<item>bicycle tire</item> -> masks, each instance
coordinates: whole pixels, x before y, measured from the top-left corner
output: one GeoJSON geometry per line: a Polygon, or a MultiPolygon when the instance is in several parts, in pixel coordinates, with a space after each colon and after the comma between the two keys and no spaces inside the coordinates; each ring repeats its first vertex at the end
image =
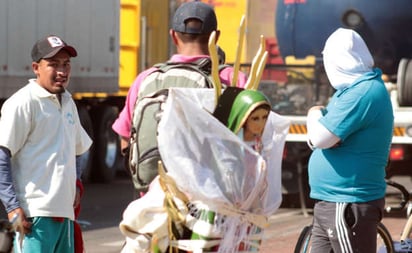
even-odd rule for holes
{"type": "MultiPolygon", "coordinates": [[[[379,223],[377,227],[377,237],[379,237],[380,237],[383,242],[383,245],[377,245],[377,252],[395,253],[393,244],[393,240],[388,230],[384,225],[383,223],[379,223]],[[385,249],[386,250],[382,251],[381,247],[384,247],[385,249]]],[[[308,225],[303,228],[300,234],[295,247],[294,252],[295,253],[309,253],[310,251],[311,245],[310,238],[311,240],[312,230],[312,225],[308,225]]],[[[376,239],[379,240],[378,238],[376,239]]]]}
{"type": "Polygon", "coordinates": [[[307,225],[309,226],[305,226],[302,230],[297,241],[294,251],[294,253],[309,253],[310,251],[310,241],[312,233],[312,225],[307,225]]]}
{"type": "MultiPolygon", "coordinates": [[[[378,236],[383,240],[384,244],[383,246],[385,247],[386,251],[386,253],[395,253],[393,242],[391,235],[388,230],[383,223],[379,223],[377,227],[378,232],[378,236]]],[[[385,251],[381,251],[379,245],[377,245],[377,250],[380,252],[385,252],[385,251]]]]}

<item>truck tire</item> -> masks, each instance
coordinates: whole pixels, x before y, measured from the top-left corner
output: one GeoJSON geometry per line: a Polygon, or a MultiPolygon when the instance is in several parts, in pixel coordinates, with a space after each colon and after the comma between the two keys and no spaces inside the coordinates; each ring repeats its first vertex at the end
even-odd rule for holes
{"type": "Polygon", "coordinates": [[[397,93],[399,106],[412,106],[412,63],[411,59],[402,58],[400,62],[398,67],[397,78],[397,93]]]}
{"type": "MultiPolygon", "coordinates": [[[[85,130],[88,134],[90,138],[94,138],[93,126],[91,118],[88,110],[86,105],[78,103],[77,106],[79,116],[81,124],[85,130]]],[[[82,181],[87,183],[92,181],[93,158],[94,150],[94,145],[92,145],[87,153],[83,155],[84,159],[87,161],[83,162],[84,166],[82,174],[82,181]]]]}
{"type": "Polygon", "coordinates": [[[118,165],[117,159],[120,152],[120,144],[118,136],[112,129],[112,125],[118,115],[118,111],[117,107],[107,106],[99,106],[92,109],[92,116],[94,127],[95,136],[94,143],[94,170],[93,177],[94,181],[106,183],[111,182],[115,178],[118,165]]]}

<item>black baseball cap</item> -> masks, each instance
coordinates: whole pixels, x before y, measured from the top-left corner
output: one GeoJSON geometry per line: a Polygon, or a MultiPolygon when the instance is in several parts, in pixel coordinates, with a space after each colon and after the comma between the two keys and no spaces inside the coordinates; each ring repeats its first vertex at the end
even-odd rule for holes
{"type": "Polygon", "coordinates": [[[57,54],[60,50],[64,49],[71,57],[75,57],[77,56],[77,52],[74,47],[73,47],[69,45],[60,38],[54,35],[50,35],[46,37],[37,41],[34,45],[31,52],[32,60],[35,62],[41,61],[39,60],[44,59],[50,58],[57,54]]]}
{"type": "Polygon", "coordinates": [[[217,30],[217,20],[216,15],[213,8],[209,5],[202,2],[196,1],[191,2],[187,2],[182,4],[176,11],[173,18],[172,29],[178,32],[193,34],[209,34],[213,31],[217,30]],[[186,27],[186,22],[190,19],[196,19],[202,22],[202,26],[199,28],[186,27]]]}

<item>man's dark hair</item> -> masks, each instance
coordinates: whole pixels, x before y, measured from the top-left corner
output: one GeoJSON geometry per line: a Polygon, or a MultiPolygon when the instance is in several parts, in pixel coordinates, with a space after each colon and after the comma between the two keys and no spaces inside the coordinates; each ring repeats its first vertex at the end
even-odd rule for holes
{"type": "MultiPolygon", "coordinates": [[[[193,34],[189,33],[177,32],[178,35],[181,40],[185,43],[193,42],[197,42],[201,44],[208,44],[210,33],[206,34],[193,34]]],[[[186,21],[186,26],[189,27],[200,27],[202,26],[202,22],[196,19],[190,19],[186,21]]]]}

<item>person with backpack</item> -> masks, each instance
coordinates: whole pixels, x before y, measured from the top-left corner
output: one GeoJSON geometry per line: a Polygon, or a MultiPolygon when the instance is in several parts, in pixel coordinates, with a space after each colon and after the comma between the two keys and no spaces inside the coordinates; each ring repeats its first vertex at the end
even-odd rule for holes
{"type": "MultiPolygon", "coordinates": [[[[217,20],[216,15],[213,9],[210,5],[196,1],[182,4],[176,11],[173,18],[170,34],[172,40],[176,47],[177,54],[173,55],[167,63],[174,64],[182,64],[195,65],[198,63],[208,65],[204,62],[210,59],[208,45],[209,36],[214,30],[216,33],[216,41],[220,33],[217,26],[217,20]]],[[[138,98],[142,83],[155,72],[160,68],[158,66],[154,66],[139,74],[132,85],[126,98],[125,105],[115,122],[113,123],[112,128],[121,138],[121,148],[124,155],[127,155],[127,149],[130,143],[132,120],[136,102],[138,98]]],[[[234,71],[233,67],[228,66],[220,68],[219,75],[222,85],[229,85],[233,77],[234,71]]],[[[236,86],[241,87],[245,85],[248,77],[243,73],[239,71],[236,86]]]]}
{"type": "Polygon", "coordinates": [[[123,252],[148,252],[155,247],[160,252],[258,252],[268,217],[276,211],[281,202],[281,164],[284,144],[290,122],[285,118],[271,111],[270,101],[259,91],[239,89],[235,87],[227,87],[220,97],[217,106],[209,97],[213,96],[213,89],[188,89],[174,88],[170,89],[168,99],[165,103],[163,114],[158,130],[159,150],[162,156],[162,163],[159,167],[159,176],[154,179],[146,195],[131,202],[125,210],[119,228],[126,240],[123,252]]]}

